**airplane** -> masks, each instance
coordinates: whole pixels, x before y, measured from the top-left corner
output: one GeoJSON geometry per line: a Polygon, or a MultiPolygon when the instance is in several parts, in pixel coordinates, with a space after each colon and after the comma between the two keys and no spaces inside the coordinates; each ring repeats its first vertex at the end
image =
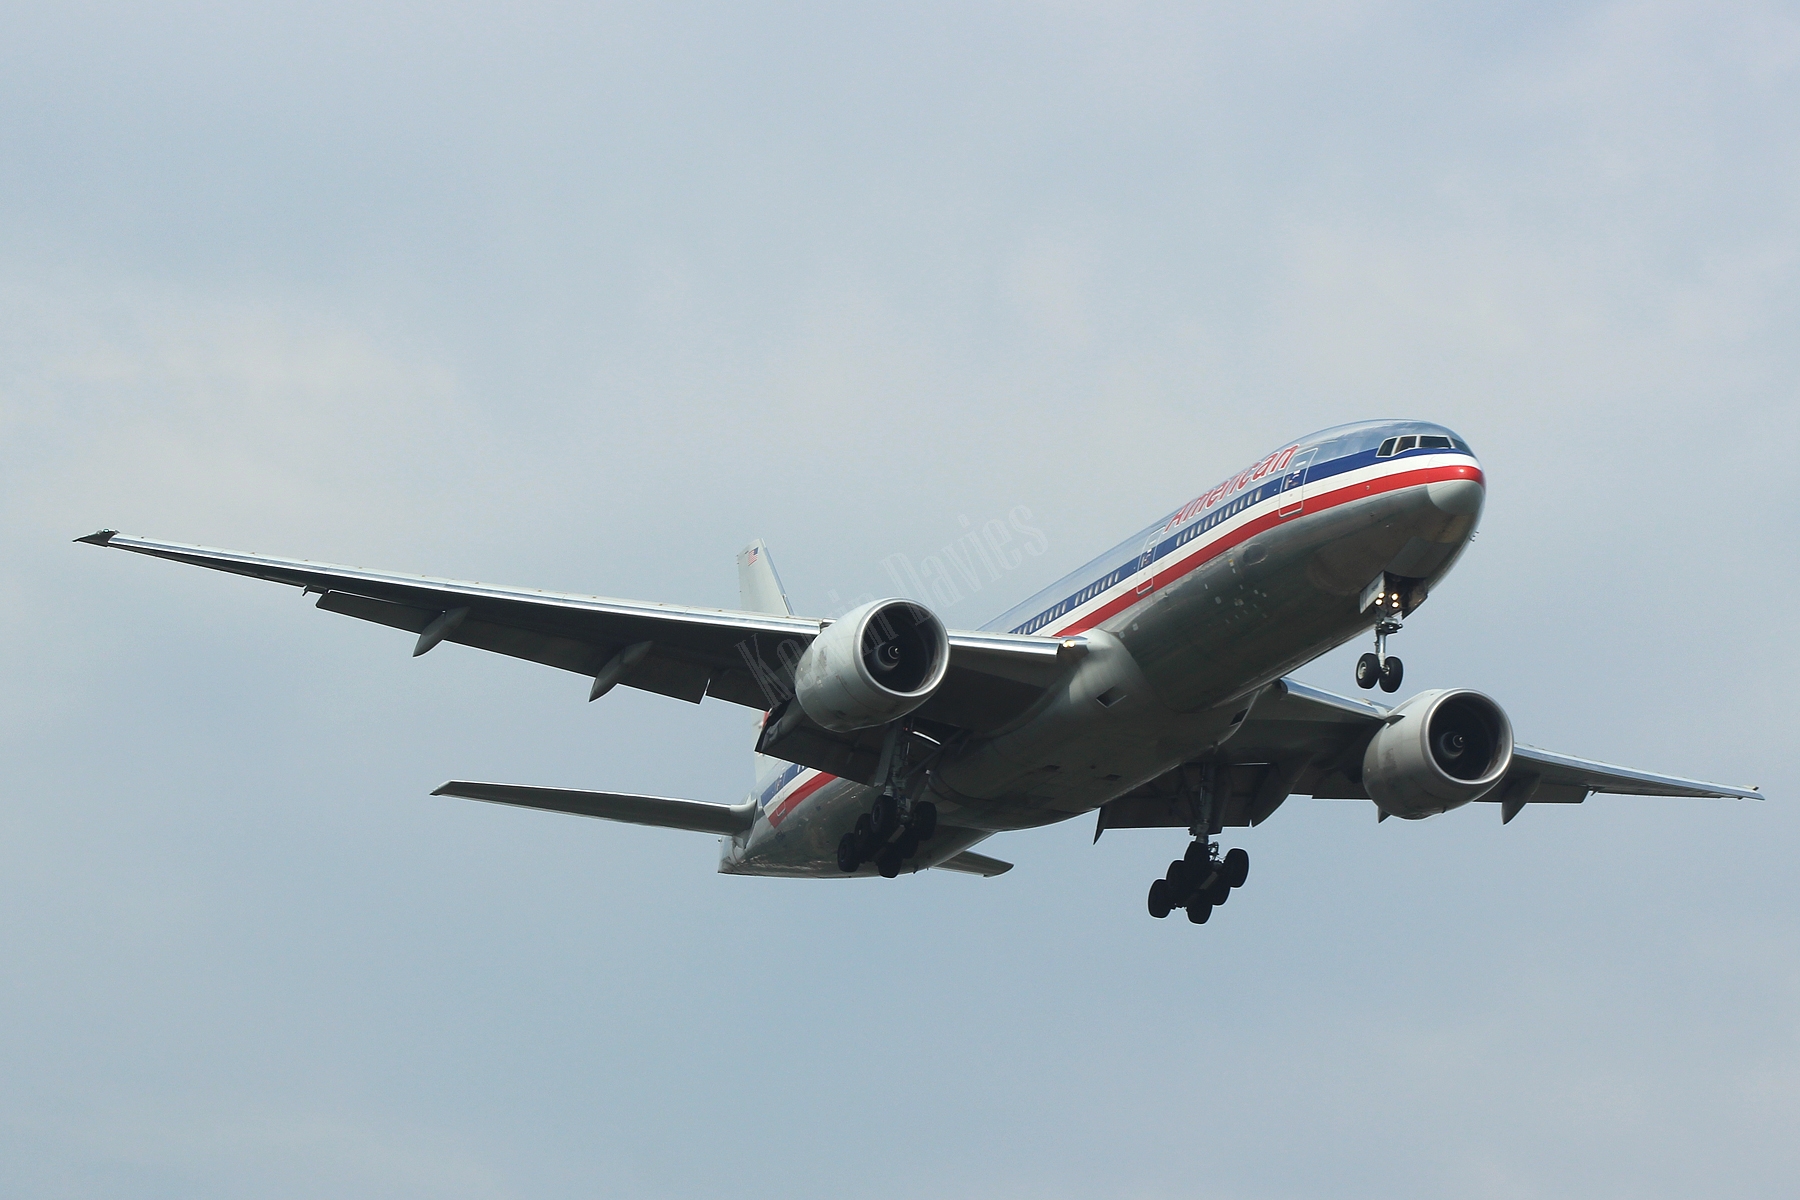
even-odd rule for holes
{"type": "MultiPolygon", "coordinates": [[[[1281,445],[977,630],[951,630],[923,603],[905,596],[867,602],[834,619],[796,616],[761,540],[739,553],[739,610],[622,600],[384,572],[98,532],[76,540],[300,587],[318,608],[415,633],[415,657],[449,641],[591,676],[590,701],[622,685],[697,703],[709,696],[758,711],[754,787],[739,804],[563,788],[452,780],[434,791],[443,795],[720,835],[720,873],[763,876],[891,878],[932,868],[994,877],[1012,866],[972,850],[993,835],[1095,814],[1095,841],[1109,828],[1177,828],[1192,840],[1147,891],[1149,914],[1203,924],[1248,878],[1248,852],[1215,841],[1226,830],[1261,825],[1292,795],[1373,801],[1379,818],[1423,819],[1479,800],[1497,804],[1504,824],[1529,804],[1580,803],[1590,794],[1761,799],[1761,792],[1592,762],[1515,742],[1507,713],[1485,693],[1465,688],[1423,690],[1394,707],[1315,689],[1290,677],[1292,671],[1352,639],[1374,635],[1353,673],[1362,690],[1398,691],[1404,666],[1387,645],[1470,545],[1486,500],[1485,475],[1469,444],[1447,427],[1417,420],[1346,423],[1281,445]]],[[[1011,566],[1021,551],[1011,532],[994,522],[981,551],[1011,566]]]]}

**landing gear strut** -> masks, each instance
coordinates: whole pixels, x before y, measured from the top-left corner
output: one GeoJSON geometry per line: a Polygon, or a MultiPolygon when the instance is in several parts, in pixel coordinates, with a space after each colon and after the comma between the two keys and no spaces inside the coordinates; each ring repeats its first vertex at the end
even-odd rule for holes
{"type": "Polygon", "coordinates": [[[836,850],[839,870],[850,875],[871,861],[884,878],[896,878],[905,863],[916,855],[921,845],[935,835],[938,814],[933,801],[909,798],[905,786],[906,762],[911,742],[910,728],[902,724],[890,727],[877,777],[885,780],[882,790],[868,812],[859,815],[853,828],[842,836],[836,850]]]}
{"type": "Polygon", "coordinates": [[[1243,848],[1233,848],[1221,857],[1218,846],[1208,836],[1195,837],[1182,858],[1171,862],[1164,877],[1153,881],[1147,898],[1150,915],[1158,919],[1165,918],[1176,908],[1185,908],[1190,923],[1203,924],[1209,919],[1214,908],[1226,903],[1234,889],[1243,886],[1249,870],[1249,856],[1243,848]]]}
{"type": "Polygon", "coordinates": [[[1379,685],[1384,692],[1393,693],[1401,686],[1404,668],[1401,659],[1386,654],[1386,641],[1389,636],[1400,631],[1403,599],[1399,588],[1389,584],[1384,576],[1374,602],[1380,616],[1375,628],[1375,652],[1362,654],[1355,666],[1355,681],[1360,688],[1369,689],[1379,685]]]}
{"type": "Polygon", "coordinates": [[[1193,838],[1182,858],[1172,861],[1163,877],[1152,882],[1148,896],[1148,909],[1152,918],[1165,919],[1174,909],[1185,909],[1190,923],[1203,924],[1209,919],[1214,908],[1227,902],[1233,890],[1243,885],[1249,872],[1249,856],[1241,847],[1222,854],[1211,836],[1222,828],[1215,793],[1215,767],[1210,764],[1193,764],[1180,768],[1175,775],[1179,794],[1191,807],[1193,822],[1188,829],[1193,838]]]}

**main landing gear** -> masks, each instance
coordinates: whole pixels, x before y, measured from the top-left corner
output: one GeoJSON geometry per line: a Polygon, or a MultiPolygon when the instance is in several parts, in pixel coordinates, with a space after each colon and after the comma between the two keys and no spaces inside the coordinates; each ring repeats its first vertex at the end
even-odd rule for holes
{"type": "Polygon", "coordinates": [[[895,792],[885,791],[873,804],[870,811],[859,816],[853,829],[842,837],[838,846],[837,859],[840,870],[847,874],[856,872],[864,863],[872,861],[883,878],[895,878],[905,863],[916,855],[922,843],[930,840],[936,831],[937,815],[935,804],[927,800],[904,802],[895,792]]]}
{"type": "Polygon", "coordinates": [[[1151,917],[1166,918],[1174,909],[1185,908],[1190,923],[1203,924],[1209,919],[1214,908],[1225,903],[1233,889],[1243,886],[1250,868],[1248,854],[1241,848],[1234,848],[1220,857],[1218,846],[1208,837],[1196,837],[1182,858],[1171,862],[1165,877],[1154,881],[1149,889],[1148,908],[1151,917]]]}
{"type": "Polygon", "coordinates": [[[837,850],[838,867],[846,874],[856,873],[866,863],[873,862],[879,874],[886,878],[896,878],[905,863],[917,854],[921,844],[931,839],[937,830],[937,810],[933,801],[908,797],[908,760],[912,744],[911,726],[903,722],[889,726],[875,778],[886,781],[869,811],[860,815],[852,829],[841,837],[837,850]]]}
{"type": "Polygon", "coordinates": [[[1384,692],[1393,693],[1401,686],[1404,668],[1400,659],[1386,655],[1386,638],[1402,629],[1401,616],[1402,596],[1398,589],[1388,590],[1384,584],[1384,588],[1375,599],[1381,616],[1375,627],[1376,651],[1361,655],[1355,667],[1355,681],[1360,688],[1369,689],[1379,685],[1384,692]]]}

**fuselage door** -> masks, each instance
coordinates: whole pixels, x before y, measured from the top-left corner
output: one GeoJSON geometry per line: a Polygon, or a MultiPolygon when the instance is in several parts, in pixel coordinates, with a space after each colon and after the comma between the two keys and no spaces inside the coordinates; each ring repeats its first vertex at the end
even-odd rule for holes
{"type": "Polygon", "coordinates": [[[1162,536],[1162,530],[1158,529],[1150,534],[1141,551],[1138,570],[1146,573],[1136,586],[1136,593],[1141,595],[1150,591],[1154,584],[1154,573],[1153,566],[1156,547],[1162,536]]]}
{"type": "Polygon", "coordinates": [[[1281,483],[1278,518],[1288,518],[1299,514],[1303,509],[1306,479],[1310,465],[1317,451],[1317,446],[1303,449],[1291,460],[1281,483]]]}

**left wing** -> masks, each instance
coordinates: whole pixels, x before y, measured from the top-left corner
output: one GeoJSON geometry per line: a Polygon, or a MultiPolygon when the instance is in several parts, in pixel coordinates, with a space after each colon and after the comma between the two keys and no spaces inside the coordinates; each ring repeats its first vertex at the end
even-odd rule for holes
{"type": "MultiPolygon", "coordinates": [[[[778,614],[650,603],[370,570],[139,538],[104,530],[76,540],[298,587],[319,597],[316,607],[418,634],[415,656],[446,640],[594,677],[590,700],[619,684],[696,702],[709,695],[760,710],[773,709],[791,688],[791,665],[829,621],[778,614]]],[[[921,717],[959,730],[998,725],[1030,705],[1086,649],[1079,640],[996,633],[951,631],[949,671],[937,694],[918,711],[921,717]]]]}
{"type": "MultiPolygon", "coordinates": [[[[1214,793],[1221,803],[1214,823],[1228,827],[1260,824],[1291,794],[1337,799],[1368,799],[1359,779],[1364,747],[1392,710],[1369,701],[1336,695],[1286,678],[1268,686],[1254,704],[1241,730],[1223,746],[1215,759],[1177,769],[1102,807],[1097,829],[1140,826],[1188,826],[1192,821],[1193,776],[1198,769],[1212,769],[1214,793]]],[[[1516,744],[1511,767],[1501,781],[1479,800],[1500,803],[1503,822],[1508,822],[1528,803],[1580,803],[1591,793],[1678,797],[1763,799],[1761,791],[1651,773],[1516,744]]]]}

